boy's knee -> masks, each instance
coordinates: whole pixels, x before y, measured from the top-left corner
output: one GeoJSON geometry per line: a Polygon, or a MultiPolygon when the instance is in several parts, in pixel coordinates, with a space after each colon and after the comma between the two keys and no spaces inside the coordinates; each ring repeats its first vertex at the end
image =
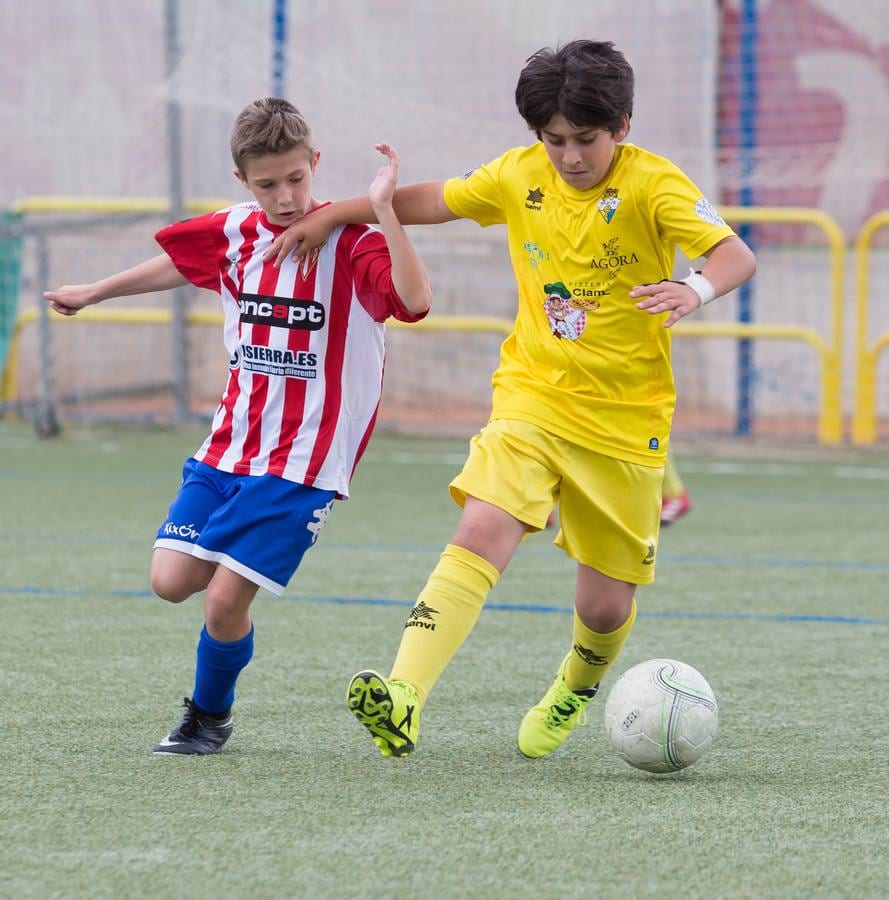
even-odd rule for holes
{"type": "Polygon", "coordinates": [[[225,632],[245,614],[244,606],[234,597],[226,591],[217,589],[211,584],[208,588],[205,600],[205,621],[211,633],[220,633],[225,632]]]}
{"type": "Polygon", "coordinates": [[[152,590],[158,597],[172,603],[181,603],[192,595],[205,589],[214,571],[213,564],[174,551],[155,550],[150,569],[150,582],[152,590]]]}
{"type": "Polygon", "coordinates": [[[165,573],[152,571],[150,578],[151,589],[159,598],[172,603],[180,603],[187,599],[191,594],[189,588],[176,578],[171,578],[165,573]]]}
{"type": "Polygon", "coordinates": [[[575,609],[583,624],[597,633],[606,634],[618,629],[626,622],[632,611],[633,594],[629,593],[624,595],[612,593],[603,595],[579,597],[575,598],[575,609]]]}

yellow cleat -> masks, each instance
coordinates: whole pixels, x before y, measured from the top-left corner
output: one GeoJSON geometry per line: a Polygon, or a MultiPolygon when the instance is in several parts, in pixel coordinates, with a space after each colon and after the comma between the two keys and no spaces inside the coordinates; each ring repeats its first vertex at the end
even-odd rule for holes
{"type": "Polygon", "coordinates": [[[418,737],[420,718],[420,706],[416,691],[409,682],[387,679],[375,671],[365,670],[353,676],[348,689],[347,700],[350,712],[372,733],[374,742],[384,757],[399,757],[409,755],[415,748],[418,737]]]}
{"type": "Polygon", "coordinates": [[[598,686],[576,692],[568,688],[563,677],[565,665],[569,657],[566,657],[559,669],[555,680],[538,704],[528,711],[521,723],[518,736],[518,748],[523,755],[529,758],[538,758],[548,755],[561,746],[578,724],[586,725],[585,705],[597,694],[598,686]]]}

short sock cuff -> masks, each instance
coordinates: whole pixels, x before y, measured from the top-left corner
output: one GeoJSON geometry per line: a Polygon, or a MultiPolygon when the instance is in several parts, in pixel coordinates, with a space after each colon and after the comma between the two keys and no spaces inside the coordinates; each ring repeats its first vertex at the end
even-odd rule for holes
{"type": "Polygon", "coordinates": [[[583,632],[585,632],[594,638],[605,639],[616,637],[623,632],[629,632],[632,628],[636,618],[637,612],[637,605],[634,597],[631,603],[630,611],[626,620],[619,626],[615,629],[609,632],[595,632],[583,623],[575,608],[574,617],[576,625],[583,632]]]}
{"type": "Polygon", "coordinates": [[[500,572],[495,566],[482,557],[467,549],[455,544],[447,544],[442,554],[442,558],[448,556],[474,570],[486,580],[491,589],[496,585],[500,577],[500,572]]]}
{"type": "Polygon", "coordinates": [[[245,636],[238,640],[233,642],[224,642],[212,637],[207,630],[206,624],[204,624],[200,634],[200,640],[214,649],[222,651],[234,651],[252,644],[254,635],[254,626],[251,624],[250,630],[245,636]]]}

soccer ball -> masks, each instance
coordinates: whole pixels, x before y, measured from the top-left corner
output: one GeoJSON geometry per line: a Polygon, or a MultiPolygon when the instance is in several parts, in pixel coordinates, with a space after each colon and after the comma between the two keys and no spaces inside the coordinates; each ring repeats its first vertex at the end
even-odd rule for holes
{"type": "Polygon", "coordinates": [[[688,767],[696,761],[712,743],[718,724],[718,707],[714,693],[706,680],[696,669],[682,662],[670,659],[652,659],[635,666],[622,673],[610,691],[605,707],[605,730],[611,745],[624,760],[634,767],[654,773],[669,773],[688,767]]]}

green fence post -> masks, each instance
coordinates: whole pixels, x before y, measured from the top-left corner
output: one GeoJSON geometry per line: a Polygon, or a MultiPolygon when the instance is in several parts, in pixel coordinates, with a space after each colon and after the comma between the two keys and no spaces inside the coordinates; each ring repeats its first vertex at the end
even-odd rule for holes
{"type": "Polygon", "coordinates": [[[0,376],[4,373],[11,339],[14,331],[18,310],[22,246],[23,241],[20,224],[21,216],[8,210],[0,210],[0,376]]]}

